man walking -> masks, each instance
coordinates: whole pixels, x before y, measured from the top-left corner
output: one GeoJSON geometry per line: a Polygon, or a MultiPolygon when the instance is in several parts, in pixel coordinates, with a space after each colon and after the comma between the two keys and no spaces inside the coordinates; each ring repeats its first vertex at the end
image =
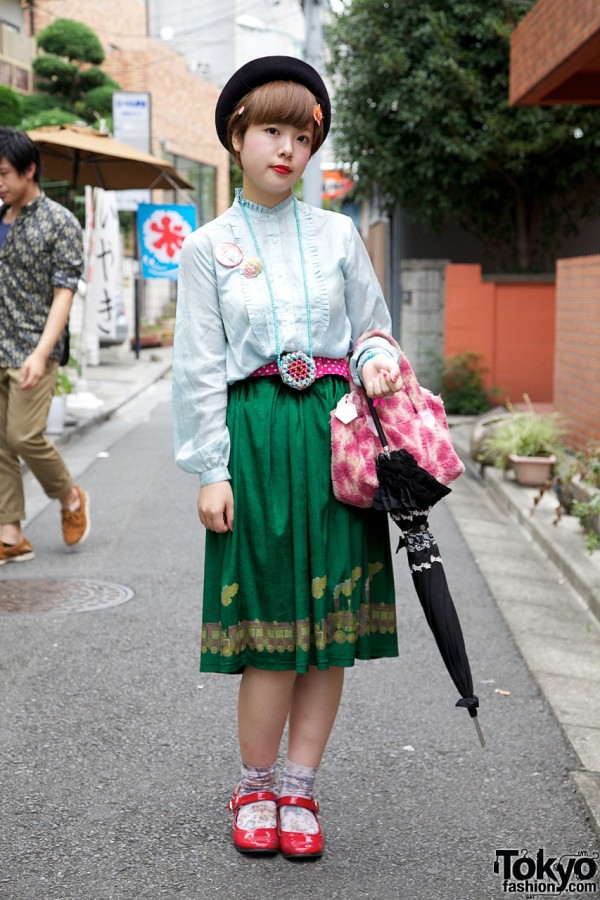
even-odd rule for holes
{"type": "Polygon", "coordinates": [[[85,491],[76,485],[57,450],[44,434],[62,348],[62,337],[69,315],[75,290],[83,268],[83,254],[81,230],[76,218],[62,206],[46,197],[40,186],[40,158],[38,149],[26,134],[0,126],[0,263],[0,565],[32,559],[35,553],[20,527],[25,515],[24,490],[19,456],[23,459],[49,498],[60,500],[64,541],[71,546],[83,543],[89,532],[89,501],[85,491]]]}

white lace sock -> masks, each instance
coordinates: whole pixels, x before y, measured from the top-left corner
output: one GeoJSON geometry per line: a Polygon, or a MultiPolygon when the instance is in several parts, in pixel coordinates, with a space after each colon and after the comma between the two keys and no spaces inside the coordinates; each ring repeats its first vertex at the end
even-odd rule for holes
{"type": "MultiPolygon", "coordinates": [[[[315,780],[318,769],[299,765],[287,759],[283,773],[280,791],[280,796],[292,795],[312,799],[315,780]]],[[[280,826],[282,831],[294,832],[306,834],[318,834],[318,825],[315,815],[311,810],[287,805],[280,807],[280,826]]]]}
{"type": "MultiPolygon", "coordinates": [[[[274,801],[260,801],[239,808],[237,816],[237,826],[245,830],[252,830],[260,828],[277,828],[276,805],[274,801]]],[[[274,791],[275,779],[276,762],[269,766],[263,767],[255,767],[249,766],[242,762],[241,767],[241,779],[236,791],[239,796],[259,791],[274,791]]]]}

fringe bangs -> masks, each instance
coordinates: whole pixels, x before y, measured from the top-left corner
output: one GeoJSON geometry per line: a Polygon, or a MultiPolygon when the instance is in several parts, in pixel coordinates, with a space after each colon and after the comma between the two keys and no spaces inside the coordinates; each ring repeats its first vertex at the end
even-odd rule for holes
{"type": "Polygon", "coordinates": [[[257,125],[271,123],[280,123],[302,129],[313,123],[312,153],[319,149],[323,141],[323,128],[316,123],[314,117],[314,108],[317,101],[313,94],[304,86],[294,82],[274,81],[256,88],[243,97],[236,110],[232,113],[228,125],[228,139],[231,153],[233,133],[238,132],[242,137],[249,125],[257,125]],[[240,115],[239,109],[244,109],[240,115]]]}
{"type": "Polygon", "coordinates": [[[293,126],[300,129],[305,127],[313,121],[313,110],[316,100],[312,93],[302,85],[292,82],[272,82],[254,90],[248,100],[248,125],[276,122],[293,126]]]}

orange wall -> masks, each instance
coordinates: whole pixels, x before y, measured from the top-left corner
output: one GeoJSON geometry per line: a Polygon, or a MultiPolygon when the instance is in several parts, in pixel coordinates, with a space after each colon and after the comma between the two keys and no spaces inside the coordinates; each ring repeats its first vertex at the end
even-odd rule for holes
{"type": "Polygon", "coordinates": [[[574,445],[583,448],[591,439],[600,440],[600,255],[561,260],[557,261],[557,330],[555,364],[555,407],[568,420],[574,445]]]}
{"type": "Polygon", "coordinates": [[[555,328],[555,284],[516,279],[509,281],[504,276],[499,282],[482,280],[481,267],[477,265],[448,264],[446,272],[445,325],[444,356],[472,350],[482,355],[486,387],[497,386],[500,390],[499,399],[519,403],[526,392],[534,402],[553,403],[555,328]]]}

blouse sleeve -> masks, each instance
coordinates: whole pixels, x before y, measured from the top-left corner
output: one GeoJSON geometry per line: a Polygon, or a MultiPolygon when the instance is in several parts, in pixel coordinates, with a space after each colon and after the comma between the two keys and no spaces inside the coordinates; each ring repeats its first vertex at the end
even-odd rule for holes
{"type": "MultiPolygon", "coordinates": [[[[344,270],[347,312],[351,322],[353,347],[359,337],[368,331],[391,332],[391,317],[380,285],[363,241],[353,223],[352,222],[344,270]]],[[[352,354],[350,361],[350,372],[355,383],[360,384],[359,376],[362,368],[361,356],[366,357],[366,350],[373,350],[388,356],[398,363],[399,357],[396,347],[379,334],[368,338],[352,354]]]]}
{"type": "Polygon", "coordinates": [[[177,307],[173,357],[173,404],[175,460],[178,466],[186,471],[199,474],[201,486],[229,479],[228,463],[230,447],[229,434],[226,423],[227,388],[226,373],[226,338],[220,313],[215,271],[210,242],[196,231],[185,240],[180,258],[177,307]]]}

